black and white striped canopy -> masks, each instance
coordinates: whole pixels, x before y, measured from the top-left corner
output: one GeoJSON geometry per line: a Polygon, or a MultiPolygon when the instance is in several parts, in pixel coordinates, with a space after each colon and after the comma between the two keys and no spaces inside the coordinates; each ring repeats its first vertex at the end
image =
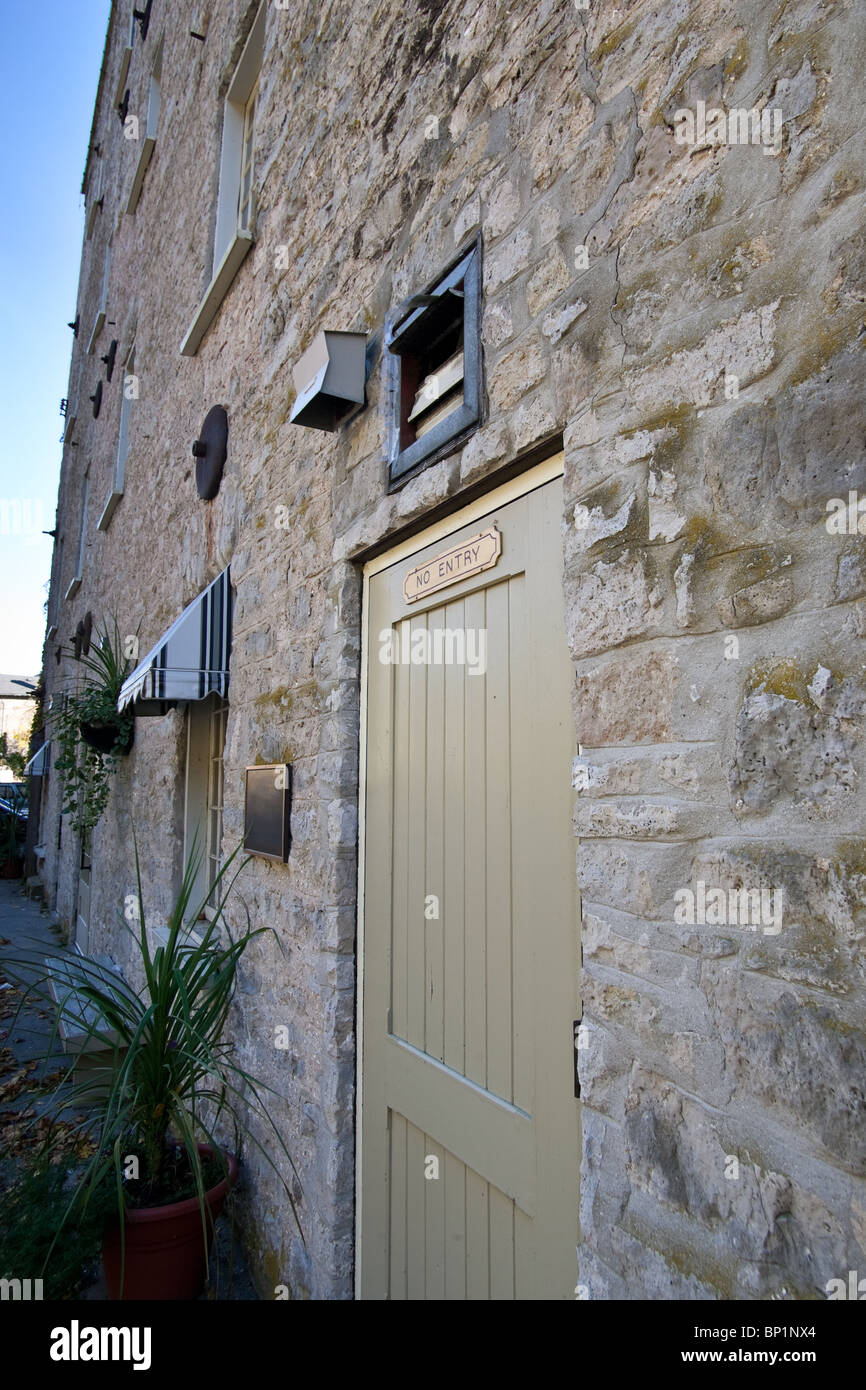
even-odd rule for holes
{"type": "Polygon", "coordinates": [[[134,703],[135,714],[162,713],[169,702],[200,700],[211,692],[228,695],[232,610],[232,593],[228,566],[182,613],[125,681],[118,700],[118,711],[134,703]]]}
{"type": "Polygon", "coordinates": [[[50,765],[50,740],[44,742],[26,764],[23,770],[24,776],[42,776],[46,774],[50,765]]]}

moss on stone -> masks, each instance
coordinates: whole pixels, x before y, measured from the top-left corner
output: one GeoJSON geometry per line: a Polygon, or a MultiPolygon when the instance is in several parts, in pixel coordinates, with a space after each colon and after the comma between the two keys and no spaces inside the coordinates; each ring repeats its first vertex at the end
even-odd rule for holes
{"type": "Polygon", "coordinates": [[[724,69],[724,80],[733,81],[742,75],[748,66],[749,56],[748,45],[744,36],[735,47],[724,69]]]}
{"type": "Polygon", "coordinates": [[[620,436],[627,438],[644,431],[653,432],[668,427],[679,429],[694,415],[694,408],[689,402],[683,402],[678,405],[673,405],[661,410],[654,415],[646,418],[639,424],[627,429],[619,431],[620,436]]]}
{"type": "Polygon", "coordinates": [[[708,559],[727,548],[727,543],[714,527],[708,517],[696,512],[687,521],[681,539],[684,543],[686,552],[698,552],[703,559],[708,559]]]}
{"type": "Polygon", "coordinates": [[[294,701],[293,692],[286,686],[280,686],[272,691],[266,692],[258,696],[255,701],[256,707],[261,708],[269,706],[278,707],[288,712],[294,701]]]}
{"type": "MultiPolygon", "coordinates": [[[[793,659],[789,658],[775,661],[759,662],[752,667],[749,676],[749,689],[753,692],[759,689],[818,708],[808,689],[808,684],[814,673],[804,672],[799,664],[793,659]]],[[[828,667],[833,683],[839,686],[846,677],[841,669],[828,667]]]]}
{"type": "Polygon", "coordinates": [[[850,320],[843,316],[819,318],[798,329],[798,342],[810,344],[799,355],[788,381],[789,388],[799,385],[824,371],[832,360],[853,344],[859,332],[861,312],[851,313],[850,320]]]}
{"type": "Polygon", "coordinates": [[[751,668],[748,678],[748,689],[752,693],[762,690],[805,705],[813,703],[807,689],[807,678],[798,663],[794,659],[788,658],[776,661],[758,662],[751,668]]]}
{"type": "Polygon", "coordinates": [[[638,22],[638,17],[636,16],[625,21],[610,32],[592,52],[592,59],[597,62],[611,55],[634,31],[638,22]]]}
{"type": "Polygon", "coordinates": [[[859,840],[847,840],[840,842],[838,847],[839,853],[835,862],[842,873],[862,875],[866,876],[866,838],[859,840]]]}
{"type": "Polygon", "coordinates": [[[261,1252],[260,1257],[264,1278],[265,1288],[271,1288],[275,1290],[279,1285],[287,1283],[282,1276],[279,1255],[275,1249],[270,1248],[261,1252]]]}

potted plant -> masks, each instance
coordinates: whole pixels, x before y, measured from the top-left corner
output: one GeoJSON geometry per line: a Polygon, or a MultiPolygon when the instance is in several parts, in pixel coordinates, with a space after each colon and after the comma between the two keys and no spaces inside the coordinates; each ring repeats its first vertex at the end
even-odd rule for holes
{"type": "Polygon", "coordinates": [[[111,774],[116,770],[118,759],[131,751],[134,734],[134,717],[131,711],[118,712],[117,705],[123,683],[131,669],[131,662],[124,655],[116,617],[111,631],[106,624],[86,654],[72,651],[86,672],[83,686],[78,692],[66,692],[46,714],[58,747],[54,765],[62,774],[64,798],[63,811],[70,815],[74,829],[81,834],[93,828],[107,805],[111,774]]]}
{"type": "MultiPolygon", "coordinates": [[[[201,937],[190,937],[186,924],[197,921],[205,902],[189,912],[201,855],[195,845],[187,863],[181,888],[167,923],[167,940],[150,950],[136,844],[137,896],[127,903],[123,923],[136,944],[135,958],[145,981],[140,991],[112,970],[87,957],[65,954],[47,958],[48,974],[32,981],[33,957],[16,957],[11,966],[27,998],[35,992],[44,999],[50,982],[59,1021],[64,1018],[83,1038],[76,1052],[101,1050],[103,1073],[67,1087],[77,1062],[74,1058],[58,1089],[61,1110],[91,1105],[90,1121],[82,1121],[94,1148],[82,1177],[85,1210],[91,1198],[101,1208],[109,1190],[114,1196],[102,1248],[109,1298],[192,1300],[202,1291],[215,1219],[238,1175],[238,1158],[216,1138],[230,1123],[235,1150],[244,1134],[280,1176],[297,1222],[294,1198],[272,1155],[254,1132],[259,1123],[269,1130],[296,1177],[293,1162],[264,1101],[268,1087],[238,1064],[223,1031],[236,986],[238,966],[253,939],[272,928],[247,929],[232,938],[222,913],[238,869],[201,937]]],[[[218,874],[217,888],[238,853],[237,849],[218,874]]]]}
{"type": "Polygon", "coordinates": [[[131,662],[124,656],[116,617],[113,623],[113,634],[106,626],[86,654],[79,655],[78,660],[88,673],[83,691],[75,697],[76,709],[81,735],[85,742],[101,753],[116,756],[128,755],[132,745],[134,732],[134,718],[130,712],[118,712],[117,705],[123,684],[131,668],[131,662]]]}

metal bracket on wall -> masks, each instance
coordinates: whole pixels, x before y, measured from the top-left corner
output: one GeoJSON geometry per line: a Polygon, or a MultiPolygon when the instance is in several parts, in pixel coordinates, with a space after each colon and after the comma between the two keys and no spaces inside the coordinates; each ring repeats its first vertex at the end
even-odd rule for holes
{"type": "Polygon", "coordinates": [[[573,1027],[573,1056],[574,1078],[574,1092],[575,1098],[580,1098],[581,1092],[580,1088],[579,1067],[579,1051],[581,1043],[581,1035],[582,1019],[574,1020],[573,1027]]]}
{"type": "Polygon", "coordinates": [[[148,0],[143,10],[136,8],[133,11],[133,17],[139,23],[142,40],[146,39],[149,25],[152,4],[152,0],[148,0]]]}

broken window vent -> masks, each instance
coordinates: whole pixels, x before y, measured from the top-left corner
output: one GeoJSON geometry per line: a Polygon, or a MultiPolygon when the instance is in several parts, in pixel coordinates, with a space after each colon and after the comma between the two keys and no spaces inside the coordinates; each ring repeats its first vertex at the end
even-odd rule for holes
{"type": "Polygon", "coordinates": [[[456,448],[480,421],[482,410],[480,320],[480,242],[475,245],[437,284],[423,293],[411,297],[393,311],[385,328],[385,397],[389,416],[388,451],[391,483],[401,480],[425,463],[433,461],[456,448]]]}

